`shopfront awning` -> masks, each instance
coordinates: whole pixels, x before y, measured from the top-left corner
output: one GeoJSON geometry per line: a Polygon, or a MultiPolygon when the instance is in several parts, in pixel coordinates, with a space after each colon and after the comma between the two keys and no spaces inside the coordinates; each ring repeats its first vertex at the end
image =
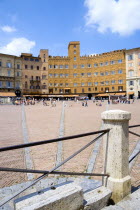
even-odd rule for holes
{"type": "Polygon", "coordinates": [[[0,92],[0,97],[7,97],[16,96],[15,93],[9,92],[0,92]]]}
{"type": "Polygon", "coordinates": [[[133,95],[134,93],[134,91],[130,91],[132,92],[128,92],[128,95],[133,95]]]}
{"type": "Polygon", "coordinates": [[[116,93],[112,94],[109,95],[113,96],[123,96],[127,94],[125,93],[116,93]]]}
{"type": "Polygon", "coordinates": [[[101,94],[95,95],[98,97],[110,96],[108,95],[110,94],[107,94],[103,93],[105,94],[101,94]]]}
{"type": "Polygon", "coordinates": [[[63,95],[63,97],[79,97],[79,95],[63,95]]]}

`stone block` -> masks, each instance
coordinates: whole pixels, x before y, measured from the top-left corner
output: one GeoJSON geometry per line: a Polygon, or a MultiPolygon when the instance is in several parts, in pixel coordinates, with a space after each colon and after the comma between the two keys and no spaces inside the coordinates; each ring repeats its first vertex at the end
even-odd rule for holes
{"type": "Polygon", "coordinates": [[[57,188],[55,189],[51,189],[46,191],[42,191],[42,193],[38,194],[37,193],[33,196],[26,196],[26,199],[22,198],[16,200],[18,201],[15,201],[15,209],[18,210],[34,210],[32,209],[41,210],[58,210],[62,209],[71,210],[78,210],[83,209],[83,192],[81,187],[74,184],[69,184],[57,188]]]}
{"type": "Polygon", "coordinates": [[[95,190],[93,190],[84,194],[85,205],[84,209],[87,210],[99,210],[103,208],[107,205],[108,201],[111,196],[111,190],[108,189],[102,186],[103,187],[100,187],[95,190]]]}

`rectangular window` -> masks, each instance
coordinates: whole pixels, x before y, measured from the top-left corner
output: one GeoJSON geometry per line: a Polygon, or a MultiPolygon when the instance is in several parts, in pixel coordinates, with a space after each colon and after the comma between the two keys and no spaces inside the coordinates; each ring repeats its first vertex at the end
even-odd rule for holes
{"type": "Polygon", "coordinates": [[[95,62],[94,67],[98,67],[98,64],[96,63],[95,62]]]}
{"type": "Polygon", "coordinates": [[[63,65],[60,65],[59,68],[62,69],[63,69],[63,65]]]}
{"type": "Polygon", "coordinates": [[[34,59],[32,58],[30,58],[30,61],[34,61],[34,59]]]}
{"type": "Polygon", "coordinates": [[[74,50],[74,54],[76,54],[76,50],[74,50]]]}
{"type": "Polygon", "coordinates": [[[118,59],[118,63],[122,63],[122,62],[121,58],[119,61],[118,59]]]}
{"type": "Polygon", "coordinates": [[[84,93],[84,88],[82,88],[82,93],[84,93]]]}
{"type": "Polygon", "coordinates": [[[128,63],[128,67],[132,67],[133,65],[133,63],[128,63]]]}
{"type": "Polygon", "coordinates": [[[100,63],[100,66],[103,66],[103,63],[100,63]]]}
{"type": "Polygon", "coordinates": [[[104,81],[103,81],[99,84],[104,85],[104,81]]]}
{"type": "Polygon", "coordinates": [[[88,86],[92,86],[92,82],[88,82],[88,86]]]}
{"type": "Polygon", "coordinates": [[[88,91],[91,91],[91,88],[88,88],[88,91]]]}
{"type": "Polygon", "coordinates": [[[77,73],[74,73],[73,76],[76,77],[77,77],[77,73]]]}
{"type": "Polygon", "coordinates": [[[20,69],[20,64],[17,64],[17,69],[20,69]]]}
{"type": "Polygon", "coordinates": [[[49,83],[50,88],[53,84],[51,83],[49,83]]]}
{"type": "Polygon", "coordinates": [[[11,62],[7,62],[6,65],[7,68],[12,68],[12,63],[11,62]]]}
{"type": "Polygon", "coordinates": [[[58,87],[58,83],[54,83],[54,86],[57,87],[58,87]]]}
{"type": "Polygon", "coordinates": [[[57,76],[58,78],[58,74],[54,74],[55,79],[57,76]]]}
{"type": "Polygon", "coordinates": [[[69,76],[69,74],[65,74],[65,77],[68,78],[69,76]]]}
{"type": "Polygon", "coordinates": [[[133,54],[129,54],[128,56],[128,60],[133,60],[133,54]]]}
{"type": "Polygon", "coordinates": [[[2,81],[0,81],[0,88],[2,88],[2,81]]]}
{"type": "Polygon", "coordinates": [[[118,80],[118,83],[121,84],[123,83],[123,80],[118,80]]]}
{"type": "Polygon", "coordinates": [[[74,61],[76,61],[76,57],[74,57],[74,61]]]}
{"type": "Polygon", "coordinates": [[[43,67],[43,70],[46,70],[46,67],[43,67]]]}
{"type": "Polygon", "coordinates": [[[85,73],[81,73],[81,76],[84,77],[85,73]]]}
{"type": "Polygon", "coordinates": [[[94,75],[97,76],[98,74],[98,72],[95,72],[94,75]]]}
{"type": "Polygon", "coordinates": [[[28,65],[25,65],[25,69],[28,69],[28,65]]]}
{"type": "Polygon", "coordinates": [[[87,74],[88,77],[91,77],[91,73],[89,71],[87,74]]]}
{"type": "Polygon", "coordinates": [[[63,86],[63,83],[60,83],[60,86],[63,86]]]}
{"type": "Polygon", "coordinates": [[[9,78],[11,75],[11,70],[9,70],[7,71],[9,78]]]}
{"type": "Polygon", "coordinates": [[[113,61],[110,61],[111,66],[112,65],[115,64],[115,61],[111,60],[113,61]]]}
{"type": "Polygon", "coordinates": [[[96,82],[93,84],[97,86],[98,84],[98,82],[96,82]]]}
{"type": "Polygon", "coordinates": [[[104,76],[104,73],[102,72],[99,73],[101,74],[99,75],[104,76]]]}
{"type": "Polygon", "coordinates": [[[122,74],[123,71],[120,69],[118,70],[118,74],[122,74]]]}
{"type": "Polygon", "coordinates": [[[82,63],[81,68],[84,68],[84,64],[83,65],[82,63]]]}
{"type": "Polygon", "coordinates": [[[76,45],[74,45],[74,48],[76,48],[76,45]]]}
{"type": "Polygon", "coordinates": [[[24,60],[28,61],[28,58],[25,57],[24,60]]]}
{"type": "Polygon", "coordinates": [[[68,87],[70,85],[67,83],[65,83],[65,86],[68,87]]]}
{"type": "Polygon", "coordinates": [[[0,60],[0,66],[2,66],[2,62],[0,60]]]}
{"type": "Polygon", "coordinates": [[[112,87],[112,91],[113,90],[116,88],[112,87]]]}
{"type": "Polygon", "coordinates": [[[108,64],[108,62],[105,62],[105,66],[109,65],[108,64]]]}
{"type": "Polygon", "coordinates": [[[12,88],[13,86],[13,82],[7,81],[6,82],[6,88],[12,88]]]}
{"type": "Polygon", "coordinates": [[[33,70],[33,65],[31,65],[31,69],[33,70]]]}
{"type": "Polygon", "coordinates": [[[54,65],[54,69],[58,69],[58,65],[54,65]]]}
{"type": "Polygon", "coordinates": [[[87,64],[87,67],[90,68],[91,68],[91,64],[87,64]]]}
{"type": "Polygon", "coordinates": [[[114,84],[115,84],[115,80],[112,80],[111,83],[114,84]]]}
{"type": "Polygon", "coordinates": [[[85,83],[81,83],[81,86],[85,86],[85,83]]]}
{"type": "Polygon", "coordinates": [[[37,66],[37,70],[39,70],[39,66],[37,66]]]}
{"type": "Polygon", "coordinates": [[[19,71],[18,73],[17,71],[17,77],[21,76],[19,71]]]}
{"type": "Polygon", "coordinates": [[[42,75],[42,79],[46,79],[46,75],[42,75]]]}
{"type": "Polygon", "coordinates": [[[123,91],[123,86],[118,86],[118,91],[123,91]]]}
{"type": "Polygon", "coordinates": [[[129,86],[133,86],[134,85],[134,81],[129,81],[129,86]]]}
{"type": "Polygon", "coordinates": [[[51,65],[49,65],[49,69],[52,69],[53,66],[51,65]]]}
{"type": "Polygon", "coordinates": [[[111,71],[111,75],[114,75],[115,73],[115,71],[111,71]]]}
{"type": "Polygon", "coordinates": [[[77,67],[77,65],[73,65],[73,68],[76,69],[77,67]]]}
{"type": "Polygon", "coordinates": [[[39,62],[39,59],[35,59],[35,62],[39,62]]]}
{"type": "Polygon", "coordinates": [[[26,74],[25,76],[26,80],[28,77],[26,74]]]}
{"type": "Polygon", "coordinates": [[[20,82],[16,82],[16,88],[20,88],[20,82]]]}
{"type": "Polygon", "coordinates": [[[52,77],[53,75],[54,74],[49,74],[49,77],[52,77]]]}
{"type": "Polygon", "coordinates": [[[109,75],[109,72],[105,72],[105,75],[109,75]]]}
{"type": "Polygon", "coordinates": [[[105,84],[108,85],[109,83],[109,81],[105,81],[105,84]]]}
{"type": "Polygon", "coordinates": [[[109,87],[106,87],[105,90],[105,92],[109,92],[109,87]]]}
{"type": "Polygon", "coordinates": [[[74,89],[74,93],[77,93],[77,91],[78,90],[74,89]]]}
{"type": "Polygon", "coordinates": [[[63,74],[58,75],[60,76],[61,79],[63,76],[63,74]]]}
{"type": "Polygon", "coordinates": [[[78,86],[77,85],[77,83],[74,83],[74,87],[78,86]]]}
{"type": "Polygon", "coordinates": [[[65,69],[68,69],[70,67],[67,65],[65,65],[65,69]]]}
{"type": "Polygon", "coordinates": [[[129,77],[133,77],[134,73],[134,71],[132,70],[130,71],[129,72],[129,77]]]}

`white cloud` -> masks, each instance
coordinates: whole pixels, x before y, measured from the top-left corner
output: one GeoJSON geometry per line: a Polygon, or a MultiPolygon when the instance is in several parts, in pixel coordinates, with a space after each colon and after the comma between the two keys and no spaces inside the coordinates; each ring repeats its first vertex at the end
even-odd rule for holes
{"type": "Polygon", "coordinates": [[[2,31],[10,33],[13,32],[17,31],[18,30],[14,27],[8,26],[9,25],[1,27],[1,29],[2,31]]]}
{"type": "Polygon", "coordinates": [[[85,5],[88,9],[88,11],[85,17],[86,19],[86,26],[95,27],[96,27],[99,32],[103,33],[109,30],[113,33],[118,33],[121,35],[129,35],[140,29],[140,11],[139,13],[140,5],[140,0],[121,0],[117,1],[113,0],[85,0],[85,5]]]}
{"type": "Polygon", "coordinates": [[[24,38],[15,38],[9,43],[5,46],[0,47],[0,52],[6,54],[16,55],[20,55],[22,53],[20,52],[29,53],[30,51],[36,44],[34,41],[31,41],[23,37],[24,38]]]}

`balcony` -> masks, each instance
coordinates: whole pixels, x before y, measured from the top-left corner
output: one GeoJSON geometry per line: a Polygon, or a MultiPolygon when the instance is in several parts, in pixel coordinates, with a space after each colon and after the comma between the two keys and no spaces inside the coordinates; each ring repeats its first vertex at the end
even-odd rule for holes
{"type": "Polygon", "coordinates": [[[10,76],[0,76],[0,80],[3,81],[10,80],[14,80],[15,76],[14,78],[14,75],[10,76]]]}
{"type": "Polygon", "coordinates": [[[30,82],[32,84],[36,84],[34,83],[38,84],[42,81],[39,79],[31,79],[30,82]]]}

